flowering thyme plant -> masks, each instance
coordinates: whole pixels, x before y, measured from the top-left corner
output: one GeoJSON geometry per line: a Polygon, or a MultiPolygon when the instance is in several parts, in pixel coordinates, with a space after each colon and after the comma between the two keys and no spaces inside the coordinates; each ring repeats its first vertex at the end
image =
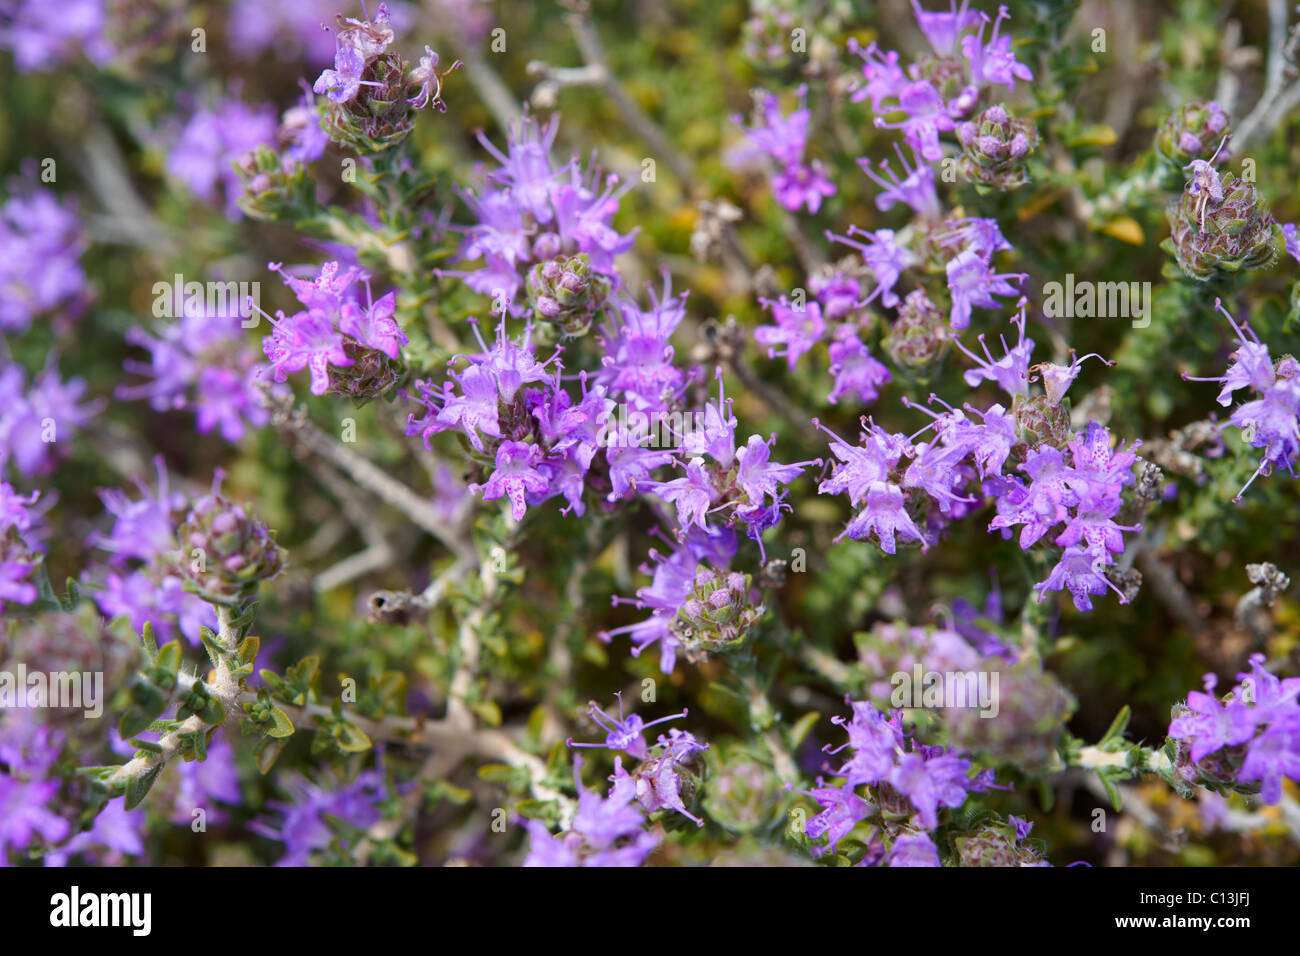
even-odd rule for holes
{"type": "Polygon", "coordinates": [[[637,30],[619,21],[619,5],[452,2],[141,3],[0,1],[0,63],[5,91],[0,208],[0,865],[156,864],[645,866],[652,865],[1010,866],[1297,863],[1300,851],[1300,614],[1289,584],[1300,542],[1300,295],[1296,197],[1300,27],[1283,3],[1182,0],[1133,25],[1117,4],[913,0],[907,4],[768,1],[642,5],[637,30]]]}

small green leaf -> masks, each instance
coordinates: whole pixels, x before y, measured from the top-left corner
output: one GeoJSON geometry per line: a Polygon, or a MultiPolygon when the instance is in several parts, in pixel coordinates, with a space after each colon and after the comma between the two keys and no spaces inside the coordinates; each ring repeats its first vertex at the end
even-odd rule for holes
{"type": "Polygon", "coordinates": [[[289,717],[279,708],[272,706],[270,715],[274,725],[266,731],[269,736],[275,738],[286,738],[294,733],[295,728],[289,717]]]}
{"type": "Polygon", "coordinates": [[[373,746],[369,737],[361,730],[352,724],[342,720],[338,726],[338,747],[345,752],[364,752],[373,746]]]}
{"type": "Polygon", "coordinates": [[[129,810],[135,809],[147,795],[160,774],[163,764],[158,764],[140,776],[131,778],[128,782],[126,788],[124,809],[129,810]]]}

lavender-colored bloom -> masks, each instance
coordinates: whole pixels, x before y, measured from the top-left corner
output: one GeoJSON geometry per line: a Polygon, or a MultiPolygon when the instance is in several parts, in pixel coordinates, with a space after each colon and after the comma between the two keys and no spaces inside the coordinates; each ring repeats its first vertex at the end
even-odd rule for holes
{"type": "Polygon", "coordinates": [[[268,800],[267,807],[281,814],[277,821],[266,819],[256,821],[249,826],[254,832],[282,843],[285,848],[284,855],[276,862],[275,866],[303,866],[309,864],[313,854],[328,847],[336,835],[326,816],[337,818],[355,827],[367,829],[379,820],[381,815],[379,806],[388,796],[382,770],[362,771],[351,784],[328,786],[335,781],[315,782],[304,777],[294,780],[287,785],[291,798],[290,802],[268,800]]]}
{"type": "Polygon", "coordinates": [[[147,384],[118,387],[116,396],[125,399],[149,399],[151,407],[159,411],[186,409],[195,412],[197,429],[201,435],[217,430],[226,441],[238,442],[248,427],[263,428],[270,419],[256,387],[258,372],[254,351],[244,343],[238,309],[232,306],[223,314],[212,315],[187,303],[181,318],[158,326],[155,334],[135,326],[126,335],[127,342],[150,351],[150,364],[129,360],[123,363],[125,370],[152,378],[147,384]]]}
{"type": "Polygon", "coordinates": [[[658,743],[634,771],[630,772],[622,767],[621,758],[616,758],[614,788],[631,786],[641,807],[648,813],[661,809],[674,810],[701,827],[705,822],[687,811],[681,794],[684,766],[696,754],[708,749],[708,744],[701,744],[692,734],[672,728],[667,736],[660,735],[658,743]]]}
{"type": "Polygon", "coordinates": [[[36,838],[53,845],[68,836],[69,823],[48,807],[59,791],[59,781],[46,776],[62,750],[62,738],[53,730],[45,726],[22,727],[12,715],[6,715],[0,723],[0,865],[5,865],[9,851],[27,849],[36,838]]]}
{"type": "Polygon", "coordinates": [[[900,755],[889,777],[889,783],[900,793],[907,797],[916,808],[918,818],[922,826],[933,830],[938,824],[937,812],[940,807],[958,807],[964,802],[971,783],[968,773],[971,761],[942,752],[941,748],[935,748],[939,753],[930,754],[914,751],[900,755]]]}
{"type": "Polygon", "coordinates": [[[575,866],[620,867],[639,867],[659,843],[659,835],[646,830],[644,812],[634,804],[635,788],[631,779],[621,771],[621,758],[616,758],[616,782],[607,798],[583,788],[579,774],[581,762],[576,759],[574,773],[578,791],[578,804],[569,830],[553,836],[539,820],[527,820],[523,822],[530,835],[530,850],[522,865],[526,867],[571,867],[575,866]]]}
{"type": "Polygon", "coordinates": [[[12,50],[17,68],[22,72],[45,72],[82,54],[95,66],[105,66],[114,54],[113,46],[104,35],[108,21],[107,0],[65,0],[55,9],[39,0],[5,0],[0,5],[0,49],[12,50]]]}
{"type": "Polygon", "coordinates": [[[865,344],[858,337],[856,327],[846,323],[835,330],[833,342],[829,345],[830,372],[834,379],[833,387],[826,400],[835,405],[843,395],[854,395],[860,404],[868,404],[875,401],[879,395],[878,388],[892,381],[892,375],[884,364],[874,358],[865,344]]]}
{"type": "Polygon", "coordinates": [[[876,208],[886,212],[900,202],[909,206],[917,215],[927,219],[938,219],[941,211],[932,168],[927,164],[914,158],[915,165],[910,165],[895,142],[894,147],[905,175],[900,179],[891,169],[887,160],[882,160],[879,165],[887,179],[873,172],[869,161],[865,157],[857,160],[864,173],[883,190],[875,199],[876,208]]]}
{"type": "MultiPolygon", "coordinates": [[[[773,193],[780,204],[793,212],[805,207],[809,213],[817,213],[823,199],[836,193],[835,187],[826,176],[824,166],[816,160],[805,164],[804,159],[811,114],[806,105],[807,86],[802,84],[797,91],[800,106],[787,117],[781,113],[777,97],[769,92],[760,96],[757,111],[758,120],[747,131],[747,141],[730,155],[730,163],[736,167],[745,167],[760,154],[770,157],[780,168],[772,180],[773,193]]],[[[745,129],[742,118],[738,115],[732,117],[733,122],[745,129]]]]}
{"type": "Polygon", "coordinates": [[[1255,733],[1256,721],[1255,711],[1238,698],[1223,704],[1213,695],[1218,680],[1214,674],[1206,674],[1204,680],[1205,692],[1190,691],[1187,698],[1188,715],[1172,720],[1168,732],[1170,737],[1190,741],[1192,762],[1197,763],[1226,746],[1235,746],[1251,740],[1255,733]]]}
{"type": "MultiPolygon", "coordinates": [[[[112,801],[98,813],[90,830],[77,833],[69,840],[44,856],[46,866],[65,867],[71,859],[79,856],[98,865],[121,865],[125,858],[142,856],[145,852],[144,834],[147,820],[144,809],[127,811],[121,801],[112,801]]],[[[183,822],[189,824],[193,820],[187,815],[183,822]]]]}
{"type": "Polygon", "coordinates": [[[624,715],[622,693],[616,693],[619,704],[619,717],[615,719],[596,705],[594,701],[589,702],[589,715],[607,734],[604,743],[576,743],[570,738],[566,744],[571,747],[594,747],[626,752],[641,761],[649,755],[644,736],[645,731],[651,726],[687,716],[687,711],[658,718],[648,723],[635,714],[624,715]]]}
{"type": "Polygon", "coordinates": [[[924,832],[916,832],[898,836],[894,841],[884,864],[891,867],[937,867],[941,865],[937,848],[928,834],[924,832]]]}
{"type": "Polygon", "coordinates": [[[191,115],[167,159],[166,167],[168,174],[184,182],[191,192],[207,203],[217,203],[219,184],[225,199],[225,211],[228,218],[235,219],[239,216],[238,200],[242,193],[241,181],[232,164],[251,150],[274,143],[277,131],[275,115],[269,107],[250,107],[232,96],[213,109],[199,108],[191,115]]]}
{"type": "Polygon", "coordinates": [[[646,490],[675,505],[679,527],[686,529],[692,526],[707,529],[707,514],[717,492],[710,472],[706,469],[704,458],[694,457],[684,466],[686,474],[682,477],[664,482],[652,482],[646,490]]]}
{"type": "Polygon", "coordinates": [[[755,435],[736,453],[737,467],[736,485],[744,492],[751,504],[762,504],[765,497],[779,499],[779,485],[791,483],[809,465],[820,464],[820,459],[790,464],[782,464],[770,460],[770,451],[776,435],[765,441],[759,436],[755,435]]]}
{"type": "Polygon", "coordinates": [[[74,314],[86,297],[86,278],[78,260],[87,243],[73,206],[60,202],[53,192],[37,187],[12,194],[0,208],[0,244],[6,251],[0,262],[0,332],[24,333],[35,316],[57,310],[74,314]]]}
{"type": "Polygon", "coordinates": [[[1070,591],[1077,609],[1081,611],[1092,611],[1091,596],[1104,594],[1109,589],[1115,591],[1122,603],[1128,603],[1128,597],[1108,579],[1102,567],[1106,561],[1090,550],[1077,545],[1064,550],[1059,561],[1045,580],[1034,585],[1034,589],[1040,590],[1039,600],[1043,599],[1048,591],[1057,591],[1064,588],[1070,591]]]}
{"type": "Polygon", "coordinates": [[[1009,18],[1008,8],[1000,5],[994,25],[993,35],[988,44],[983,44],[984,30],[989,18],[984,14],[978,14],[982,20],[977,36],[966,36],[961,39],[962,55],[971,62],[972,75],[976,83],[989,83],[1004,84],[1014,91],[1016,78],[1028,81],[1033,80],[1033,73],[1024,65],[1018,62],[1011,50],[1011,36],[999,36],[1001,20],[1009,18]]]}
{"type": "Polygon", "coordinates": [[[858,242],[846,237],[836,236],[827,230],[826,236],[828,240],[849,246],[859,251],[864,263],[871,269],[877,283],[876,289],[859,305],[865,305],[879,295],[883,306],[894,307],[900,300],[893,290],[904,270],[917,263],[918,259],[910,250],[895,241],[895,234],[892,230],[882,229],[871,232],[850,225],[848,234],[863,236],[866,242],[858,242]]]}
{"type": "Polygon", "coordinates": [[[884,110],[883,101],[898,97],[908,83],[907,75],[899,64],[900,56],[897,51],[882,52],[874,42],[862,49],[854,37],[849,39],[848,50],[863,59],[863,72],[865,80],[853,94],[851,98],[853,102],[871,99],[873,111],[879,113],[884,110]]]}
{"type": "Polygon", "coordinates": [[[306,164],[321,159],[330,143],[329,137],[321,127],[320,118],[310,90],[304,87],[304,91],[298,102],[282,114],[278,137],[286,144],[285,155],[300,163],[306,164]]]}
{"type": "Polygon", "coordinates": [[[805,822],[804,832],[810,840],[819,840],[824,834],[827,838],[826,848],[815,847],[813,852],[818,855],[828,851],[833,852],[838,843],[862,820],[869,816],[874,810],[873,805],[856,794],[854,785],[847,781],[839,786],[822,786],[818,786],[806,792],[825,809],[805,822]]]}
{"type": "Polygon", "coordinates": [[[361,394],[372,396],[386,389],[395,377],[379,374],[371,381],[349,383],[345,375],[340,383],[331,380],[329,367],[347,368],[378,352],[392,360],[399,359],[401,347],[409,341],[394,319],[395,295],[391,292],[375,301],[370,291],[368,277],[357,268],[340,271],[338,261],[324,263],[318,276],[310,282],[299,279],[284,271],[280,263],[269,263],[268,268],[279,273],[307,309],[290,317],[279,311],[274,319],[267,315],[273,326],[271,334],[263,339],[263,352],[270,361],[274,382],[285,382],[289,373],[310,369],[312,394],[321,395],[333,389],[348,395],[349,384],[355,384],[361,394]],[[364,307],[349,294],[358,278],[366,283],[367,303],[364,307]]]}
{"type": "Polygon", "coordinates": [[[84,380],[76,378],[61,382],[54,359],[53,355],[29,388],[25,388],[25,371],[15,363],[0,371],[0,472],[10,463],[25,477],[49,473],[63,456],[77,433],[102,409],[102,402],[77,404],[87,387],[84,380]]]}
{"type": "Polygon", "coordinates": [[[928,81],[920,80],[904,84],[897,93],[898,101],[896,109],[906,114],[905,119],[895,122],[888,122],[877,116],[874,124],[879,128],[895,128],[903,130],[905,139],[922,158],[929,162],[938,162],[942,157],[942,149],[939,143],[939,132],[954,130],[955,122],[941,96],[928,81]]]}
{"type": "Polygon", "coordinates": [[[655,566],[643,566],[640,570],[653,576],[651,585],[638,589],[634,599],[615,598],[613,604],[627,603],[651,612],[650,618],[631,625],[602,632],[597,636],[608,642],[616,635],[628,634],[633,644],[632,656],[638,656],[647,647],[655,643],[660,644],[660,666],[663,673],[671,673],[675,666],[677,650],[680,646],[672,627],[680,608],[691,593],[697,571],[704,562],[716,568],[725,568],[737,551],[736,533],[726,528],[703,531],[695,527],[683,528],[681,539],[673,550],[666,554],[653,549],[649,552],[655,566]]]}
{"type": "Polygon", "coordinates": [[[995,308],[1000,304],[993,297],[997,295],[1016,295],[1018,290],[1007,281],[1012,278],[1022,282],[1028,275],[1011,273],[999,274],[994,272],[990,262],[974,248],[968,248],[958,253],[946,266],[948,286],[952,301],[950,324],[954,330],[963,330],[969,326],[972,307],[995,308]]]}
{"type": "Polygon", "coordinates": [[[962,374],[967,386],[974,388],[983,380],[994,381],[1010,395],[1028,397],[1030,356],[1034,347],[1034,341],[1025,337],[1026,318],[1025,313],[1027,302],[1023,299],[1018,303],[1019,313],[1010,321],[1018,327],[1019,339],[1014,348],[1008,346],[1004,337],[1000,336],[1004,354],[1003,358],[995,360],[989,351],[983,333],[977,337],[984,352],[984,359],[976,356],[956,339],[957,347],[977,364],[978,368],[968,370],[962,374]]]}
{"type": "Polygon", "coordinates": [[[928,546],[924,535],[907,512],[904,492],[899,486],[890,482],[877,481],[872,483],[866,490],[863,507],[835,540],[840,540],[846,537],[857,539],[865,538],[874,533],[877,537],[882,550],[891,555],[896,553],[896,536],[901,535],[904,541],[912,540],[920,542],[924,551],[928,546]]]}
{"type": "Polygon", "coordinates": [[[966,29],[980,24],[982,14],[968,10],[969,0],[961,0],[960,9],[956,0],[950,0],[950,12],[933,12],[924,10],[918,0],[912,0],[913,9],[919,26],[939,56],[951,56],[956,52],[958,37],[966,29]]]}
{"type": "Polygon", "coordinates": [[[813,347],[823,336],[826,328],[820,305],[816,302],[806,302],[800,307],[793,307],[783,294],[778,301],[759,299],[763,307],[771,311],[776,324],[759,326],[754,332],[754,337],[760,344],[768,346],[768,357],[773,358],[784,355],[790,369],[794,369],[799,358],[813,347]],[[784,347],[783,353],[777,350],[778,345],[784,347]]]}
{"type": "Polygon", "coordinates": [[[482,485],[474,484],[469,486],[471,491],[480,492],[485,501],[495,500],[505,496],[510,500],[512,517],[516,521],[521,521],[527,510],[525,499],[526,494],[543,494],[550,488],[546,476],[536,470],[542,459],[540,448],[530,443],[511,441],[504,441],[498,446],[496,454],[496,466],[488,481],[482,485]]]}
{"type": "Polygon", "coordinates": [[[172,807],[172,823],[189,825],[194,819],[194,810],[202,809],[210,823],[224,822],[225,814],[213,804],[217,802],[238,806],[242,801],[238,770],[235,763],[233,746],[223,737],[219,736],[207,748],[207,757],[204,761],[182,762],[179,767],[178,788],[172,807]]]}

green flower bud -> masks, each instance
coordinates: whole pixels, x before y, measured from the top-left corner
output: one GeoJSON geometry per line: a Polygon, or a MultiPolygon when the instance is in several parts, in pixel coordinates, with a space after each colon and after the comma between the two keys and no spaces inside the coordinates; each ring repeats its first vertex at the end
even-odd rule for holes
{"type": "Polygon", "coordinates": [[[947,353],[950,344],[947,316],[933,304],[922,290],[918,289],[905,296],[899,308],[897,317],[883,337],[882,345],[894,363],[921,379],[932,372],[947,353]]]}
{"type": "Polygon", "coordinates": [[[696,662],[713,653],[734,649],[742,645],[750,630],[762,616],[764,607],[750,602],[750,577],[736,572],[719,571],[702,566],[696,572],[691,590],[679,609],[672,627],[689,660],[696,662]]]}
{"type": "Polygon", "coordinates": [[[1192,103],[1181,106],[1168,117],[1157,133],[1153,145],[1157,154],[1170,170],[1178,172],[1180,180],[1186,173],[1186,168],[1194,160],[1202,160],[1213,163],[1221,163],[1228,158],[1228,144],[1230,140],[1229,117],[1218,103],[1210,101],[1203,103],[1192,103]]]}
{"type": "Polygon", "coordinates": [[[285,552],[275,541],[272,532],[243,508],[230,502],[215,489],[213,493],[199,500],[177,531],[180,545],[176,565],[181,576],[194,591],[211,603],[237,605],[251,596],[259,582],[276,577],[284,568],[285,552]]]}
{"type": "Polygon", "coordinates": [[[1024,159],[1039,143],[1039,135],[1033,120],[1013,119],[1002,106],[996,105],[983,111],[971,121],[958,125],[957,133],[965,153],[959,163],[959,172],[966,179],[979,185],[1005,190],[1017,188],[1028,181],[1024,159]]]}
{"type": "Polygon", "coordinates": [[[587,333],[596,317],[602,312],[610,289],[610,282],[605,276],[591,273],[589,258],[585,252],[569,257],[560,256],[534,265],[528,275],[526,284],[528,300],[538,317],[555,325],[567,335],[577,337],[587,333]]]}
{"type": "Polygon", "coordinates": [[[1254,186],[1228,172],[1221,176],[1206,162],[1196,161],[1196,169],[1180,199],[1169,208],[1172,235],[1161,247],[1174,256],[1185,274],[1199,281],[1230,276],[1244,270],[1271,268],[1286,249],[1283,232],[1254,186]]]}

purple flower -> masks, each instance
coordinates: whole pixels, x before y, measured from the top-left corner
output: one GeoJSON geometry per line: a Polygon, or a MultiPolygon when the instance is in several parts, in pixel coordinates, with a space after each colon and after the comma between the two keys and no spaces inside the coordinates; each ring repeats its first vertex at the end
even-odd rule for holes
{"type": "Polygon", "coordinates": [[[996,308],[999,304],[993,295],[1014,295],[1018,290],[1006,280],[1015,279],[1022,282],[1028,275],[1011,273],[1000,274],[994,273],[990,260],[986,258],[975,248],[967,248],[956,255],[946,266],[948,286],[952,301],[950,324],[953,329],[961,331],[969,326],[972,307],[996,308]]]}
{"type": "Polygon", "coordinates": [[[874,358],[865,344],[858,338],[856,326],[846,323],[835,330],[833,342],[829,346],[830,372],[834,379],[833,387],[826,400],[835,405],[843,395],[852,395],[863,405],[876,401],[879,395],[878,388],[892,381],[892,375],[884,364],[874,358]]]}
{"type": "Polygon", "coordinates": [[[958,807],[964,802],[971,783],[968,773],[971,761],[942,752],[925,756],[921,752],[913,751],[899,756],[889,778],[890,785],[909,799],[915,808],[921,825],[928,829],[934,829],[938,824],[937,812],[940,807],[958,807]]]}
{"type": "Polygon", "coordinates": [[[779,300],[758,299],[762,306],[771,311],[776,324],[759,326],[754,332],[754,337],[760,344],[768,346],[768,356],[773,358],[783,355],[790,369],[794,369],[799,358],[813,347],[823,336],[826,328],[820,305],[816,302],[807,302],[799,307],[792,307],[783,294],[779,300]],[[784,346],[784,352],[777,352],[778,346],[784,346]]]}
{"type": "Polygon", "coordinates": [[[0,8],[3,22],[0,26],[0,48],[13,51],[16,67],[22,72],[45,72],[82,54],[96,66],[105,66],[114,55],[114,49],[103,34],[109,20],[105,0],[64,0],[56,9],[38,0],[7,0],[0,8]]]}
{"type": "Polygon", "coordinates": [[[521,521],[527,510],[525,499],[526,494],[544,494],[550,488],[547,479],[536,467],[542,460],[541,450],[533,444],[515,441],[504,441],[498,446],[496,454],[496,467],[486,483],[482,485],[474,484],[469,486],[471,491],[481,492],[484,501],[496,500],[504,496],[510,500],[512,517],[516,521],[521,521]]]}
{"type": "Polygon", "coordinates": [[[839,786],[822,786],[818,785],[806,793],[824,808],[821,812],[807,820],[804,830],[810,840],[819,840],[824,834],[828,839],[825,847],[815,847],[813,852],[818,855],[828,851],[833,852],[838,843],[862,820],[874,812],[874,806],[856,794],[854,785],[847,781],[839,786]]]}
{"type": "Polygon", "coordinates": [[[881,52],[874,42],[862,49],[852,36],[848,43],[848,50],[863,59],[863,72],[865,80],[853,94],[851,98],[853,102],[860,102],[864,99],[871,99],[873,110],[878,113],[883,111],[883,100],[897,98],[908,83],[907,75],[899,64],[900,55],[895,51],[881,52]]]}
{"type": "Polygon", "coordinates": [[[922,158],[929,162],[938,162],[942,157],[942,149],[939,143],[939,132],[954,130],[955,123],[940,95],[927,80],[905,83],[897,93],[898,103],[895,109],[904,113],[906,118],[895,122],[888,122],[877,116],[874,124],[879,128],[894,128],[903,130],[905,139],[922,158]]]}
{"type": "Polygon", "coordinates": [[[972,353],[959,340],[955,340],[958,348],[977,364],[978,368],[968,370],[962,374],[966,384],[974,389],[983,380],[993,381],[1011,396],[1028,396],[1030,357],[1034,347],[1034,341],[1025,337],[1027,301],[1023,299],[1018,303],[1019,313],[1010,321],[1018,327],[1019,339],[1015,348],[1008,347],[1004,336],[1000,336],[1004,352],[1003,358],[995,360],[989,351],[983,333],[977,337],[984,352],[983,359],[972,353]]]}
{"type": "Polygon", "coordinates": [[[0,262],[0,287],[5,293],[0,299],[0,332],[24,332],[37,315],[58,310],[74,314],[87,296],[86,279],[78,259],[88,244],[72,204],[62,204],[52,192],[38,187],[32,187],[10,196],[0,208],[0,243],[6,251],[0,262]]]}
{"type": "Polygon", "coordinates": [[[716,494],[711,473],[706,469],[704,458],[694,457],[684,466],[686,473],[683,477],[664,482],[652,482],[647,487],[648,491],[675,505],[679,528],[686,529],[692,526],[707,529],[706,516],[716,494]]]}
{"type": "Polygon", "coordinates": [[[921,31],[939,56],[952,56],[957,50],[957,38],[964,29],[978,25],[982,14],[977,11],[972,12],[966,8],[970,6],[970,0],[961,0],[961,8],[957,8],[957,0],[948,0],[948,13],[928,12],[922,8],[919,0],[912,0],[912,10],[916,15],[916,22],[921,27],[921,31]]]}
{"type": "Polygon", "coordinates": [[[339,785],[330,777],[318,783],[303,776],[286,784],[291,798],[289,802],[267,800],[267,807],[279,813],[279,820],[259,819],[249,826],[252,831],[283,844],[286,850],[275,866],[304,866],[309,864],[314,853],[326,849],[334,839],[347,840],[336,836],[330,817],[365,830],[381,819],[380,805],[388,796],[382,770],[361,771],[351,784],[339,785]]]}
{"type": "Polygon", "coordinates": [[[191,115],[166,161],[167,173],[181,181],[200,199],[209,203],[217,202],[219,183],[225,198],[225,212],[229,219],[239,218],[238,200],[242,193],[241,181],[232,164],[257,146],[274,144],[277,130],[275,115],[269,107],[250,107],[232,96],[213,109],[200,108],[191,115]]]}
{"type": "Polygon", "coordinates": [[[983,45],[984,30],[989,18],[984,13],[978,14],[982,21],[977,36],[966,36],[961,39],[962,55],[971,62],[972,76],[976,83],[993,83],[1005,85],[1014,91],[1016,78],[1032,82],[1033,74],[1029,68],[1018,62],[1011,50],[1011,36],[999,36],[1001,20],[1009,18],[1008,7],[999,6],[992,37],[987,45],[983,45]]]}
{"type": "Polygon", "coordinates": [[[26,850],[36,838],[47,844],[55,844],[67,837],[70,828],[68,822],[48,807],[60,790],[59,779],[46,776],[62,751],[62,738],[56,731],[44,726],[24,727],[11,715],[0,721],[0,865],[5,865],[10,850],[26,850]]]}
{"type": "Polygon", "coordinates": [[[150,364],[127,360],[124,369],[153,379],[146,384],[118,387],[116,397],[128,399],[148,398],[154,410],[192,409],[200,435],[217,430],[227,442],[239,442],[248,427],[263,428],[270,419],[255,385],[259,376],[254,351],[244,344],[238,308],[230,307],[222,314],[211,315],[186,303],[185,313],[177,320],[158,326],[155,335],[138,326],[127,331],[126,341],[151,352],[150,364]]]}
{"type": "MultiPolygon", "coordinates": [[[[772,185],[775,198],[786,208],[794,212],[805,207],[809,213],[817,213],[823,199],[836,193],[835,187],[826,176],[824,166],[818,161],[804,162],[811,114],[806,105],[807,84],[798,87],[799,107],[788,116],[781,115],[778,98],[770,93],[763,94],[758,100],[755,123],[748,130],[745,144],[730,154],[730,163],[737,168],[747,166],[759,153],[770,157],[781,169],[773,175],[772,185]]],[[[745,128],[740,115],[731,117],[740,128],[745,128]]]]}
{"type": "Polygon", "coordinates": [[[864,157],[857,160],[864,173],[883,190],[875,199],[876,208],[886,212],[900,202],[909,206],[917,215],[927,219],[939,219],[941,209],[935,186],[934,173],[930,166],[914,158],[916,166],[910,166],[896,142],[894,147],[905,175],[901,180],[892,172],[886,159],[878,164],[888,179],[883,178],[872,171],[870,161],[864,157]]]}
{"type": "Polygon", "coordinates": [[[928,834],[924,832],[902,834],[895,839],[884,864],[891,867],[937,867],[941,865],[937,848],[928,834]]]}
{"type": "Polygon", "coordinates": [[[1206,674],[1204,680],[1205,692],[1190,691],[1187,698],[1188,715],[1173,720],[1169,727],[1169,737],[1190,741],[1192,762],[1197,763],[1226,746],[1235,746],[1251,740],[1255,733],[1256,723],[1255,711],[1238,698],[1223,704],[1213,695],[1217,680],[1214,674],[1206,674]]]}
{"type": "Polygon", "coordinates": [[[646,724],[637,714],[624,715],[622,693],[616,693],[619,704],[619,718],[615,719],[598,707],[594,701],[589,703],[589,715],[607,734],[604,743],[574,743],[571,737],[566,744],[571,747],[594,747],[626,752],[641,761],[649,754],[643,734],[648,728],[657,724],[687,716],[687,711],[658,718],[646,724]]]}
{"type": "Polygon", "coordinates": [[[1043,599],[1048,591],[1058,591],[1064,588],[1070,591],[1077,609],[1081,611],[1092,611],[1091,596],[1103,594],[1109,589],[1115,591],[1122,603],[1128,603],[1128,599],[1120,589],[1114,585],[1104,573],[1105,560],[1092,551],[1077,545],[1068,548],[1063,552],[1059,561],[1045,580],[1034,585],[1034,589],[1040,590],[1039,601],[1043,599]]]}
{"type": "Polygon", "coordinates": [[[52,353],[45,368],[34,381],[30,389],[25,389],[25,373],[19,365],[11,364],[0,371],[0,473],[9,462],[25,477],[49,473],[64,455],[75,436],[102,408],[102,402],[77,404],[86,389],[86,383],[80,377],[61,382],[52,353]]]}
{"type": "MultiPolygon", "coordinates": [[[[524,867],[631,867],[640,866],[659,843],[660,836],[646,830],[644,812],[634,804],[635,788],[631,779],[624,774],[615,776],[615,784],[607,798],[583,788],[579,774],[581,761],[575,759],[574,774],[578,792],[578,805],[568,830],[552,836],[544,824],[536,820],[524,820],[530,836],[530,850],[523,863],[524,867]]],[[[621,770],[621,762],[616,757],[616,769],[621,770]]]]}
{"type": "Polygon", "coordinates": [[[883,306],[893,308],[900,300],[893,290],[904,270],[918,262],[917,258],[908,248],[895,243],[895,234],[892,230],[884,229],[871,232],[850,225],[848,235],[859,235],[867,239],[865,243],[855,241],[849,238],[837,236],[827,230],[826,236],[828,240],[849,246],[858,250],[864,262],[872,271],[878,286],[860,305],[865,305],[879,295],[883,306]]]}
{"type": "Polygon", "coordinates": [[[647,813],[662,809],[674,810],[702,828],[705,822],[687,811],[681,794],[683,766],[696,754],[708,749],[708,745],[699,743],[692,734],[672,728],[667,736],[661,735],[654,749],[650,751],[634,771],[629,772],[622,767],[621,758],[615,758],[615,789],[631,785],[638,801],[647,813]]]}

